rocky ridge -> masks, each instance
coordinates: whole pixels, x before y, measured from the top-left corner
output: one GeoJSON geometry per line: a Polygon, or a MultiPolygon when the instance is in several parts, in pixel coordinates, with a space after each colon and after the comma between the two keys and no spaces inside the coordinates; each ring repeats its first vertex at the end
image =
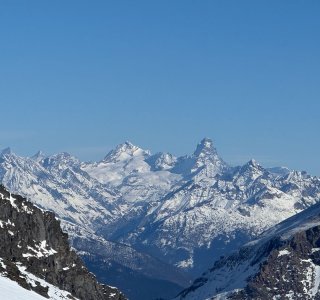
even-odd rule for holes
{"type": "Polygon", "coordinates": [[[271,228],[264,233],[256,240],[250,242],[238,251],[217,261],[212,267],[194,282],[192,286],[182,292],[176,299],[183,300],[232,299],[242,300],[249,299],[304,299],[309,300],[320,299],[320,203],[317,204],[271,228]]]}
{"type": "Polygon", "coordinates": [[[113,300],[124,300],[125,298],[117,289],[105,285],[99,284],[94,276],[85,267],[75,252],[70,249],[67,234],[62,232],[60,224],[53,213],[40,210],[25,199],[18,195],[14,195],[9,192],[2,186],[0,186],[0,275],[8,278],[16,282],[25,289],[32,290],[46,298],[54,299],[113,300]]]}

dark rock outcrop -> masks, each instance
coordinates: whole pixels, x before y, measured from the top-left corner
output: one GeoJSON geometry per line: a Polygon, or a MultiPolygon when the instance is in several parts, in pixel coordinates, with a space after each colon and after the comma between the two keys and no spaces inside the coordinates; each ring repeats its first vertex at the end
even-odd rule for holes
{"type": "Polygon", "coordinates": [[[49,297],[48,292],[48,288],[39,282],[35,284],[31,284],[25,275],[24,271],[37,277],[63,290],[68,292],[75,298],[86,300],[104,300],[102,299],[122,300],[126,298],[115,288],[104,285],[98,283],[94,275],[87,270],[82,262],[75,252],[71,250],[68,241],[68,235],[61,230],[60,223],[53,213],[44,211],[38,208],[19,195],[12,195],[2,186],[0,186],[0,273],[17,282],[23,287],[30,290],[31,289],[45,297],[49,297]]]}
{"type": "Polygon", "coordinates": [[[306,299],[320,299],[319,282],[318,276],[320,276],[320,226],[316,226],[307,230],[296,233],[292,238],[281,245],[277,244],[272,249],[263,263],[262,263],[258,273],[250,279],[244,290],[229,299],[306,299]]]}

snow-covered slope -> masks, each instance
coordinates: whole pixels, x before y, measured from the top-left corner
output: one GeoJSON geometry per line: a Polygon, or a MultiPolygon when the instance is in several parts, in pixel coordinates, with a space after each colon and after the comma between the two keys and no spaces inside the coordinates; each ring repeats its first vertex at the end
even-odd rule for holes
{"type": "MultiPolygon", "coordinates": [[[[316,203],[320,198],[320,180],[303,172],[291,171],[283,167],[266,169],[254,160],[238,167],[230,167],[220,157],[210,139],[203,139],[197,146],[193,154],[181,157],[175,157],[168,153],[153,154],[128,142],[120,145],[110,152],[100,162],[84,163],[66,153],[45,157],[41,152],[31,158],[20,157],[9,151],[3,151],[0,160],[0,179],[9,188],[26,196],[43,208],[55,211],[63,221],[73,240],[81,237],[74,228],[83,228],[94,236],[110,242],[131,246],[139,255],[144,253],[192,275],[197,276],[222,255],[227,254],[274,225],[316,203]]],[[[113,246],[108,249],[117,249],[113,246]]]]}
{"type": "Polygon", "coordinates": [[[109,152],[103,160],[97,163],[86,163],[82,164],[82,170],[86,171],[92,177],[105,184],[109,184],[121,192],[122,197],[129,202],[135,202],[143,200],[156,200],[170,190],[175,183],[182,178],[178,175],[166,170],[166,167],[172,163],[165,158],[161,163],[159,158],[155,159],[154,164],[148,163],[153,161],[153,157],[151,156],[150,152],[133,145],[129,142],[126,142],[118,146],[113,150],[109,152]],[[157,171],[153,170],[157,167],[157,171]]]}
{"type": "MultiPolygon", "coordinates": [[[[0,298],[2,299],[19,300],[42,300],[47,299],[32,291],[27,290],[18,285],[16,282],[9,279],[5,277],[0,276],[0,298]]],[[[64,298],[59,298],[56,297],[51,299],[62,299],[64,298]]],[[[59,291],[55,291],[53,294],[55,295],[59,291]]]]}
{"type": "Polygon", "coordinates": [[[238,251],[217,261],[214,266],[194,282],[192,286],[182,292],[176,299],[183,300],[233,299],[319,299],[320,293],[320,203],[317,204],[271,228],[265,232],[255,240],[248,243],[238,251]]]}
{"type": "Polygon", "coordinates": [[[79,168],[80,161],[66,153],[57,154],[40,160],[36,159],[20,157],[7,150],[0,155],[0,174],[1,182],[11,190],[15,192],[19,192],[30,199],[39,206],[53,211],[62,218],[86,226],[98,223],[103,223],[105,218],[111,218],[115,214],[110,207],[116,195],[105,186],[100,184],[79,168]]]}
{"type": "MultiPolygon", "coordinates": [[[[15,281],[11,280],[6,277],[3,277],[7,274],[3,273],[5,274],[0,274],[0,299],[21,300],[43,300],[48,299],[47,297],[42,296],[31,290],[26,289],[21,286],[15,281]]],[[[23,272],[24,277],[27,281],[36,286],[36,282],[38,282],[43,286],[48,288],[48,292],[49,299],[55,300],[70,300],[71,296],[74,300],[78,299],[73,297],[70,293],[62,290],[57,287],[46,282],[40,278],[31,274],[27,272],[23,272]]],[[[20,268],[21,271],[24,271],[24,268],[20,268]]]]}

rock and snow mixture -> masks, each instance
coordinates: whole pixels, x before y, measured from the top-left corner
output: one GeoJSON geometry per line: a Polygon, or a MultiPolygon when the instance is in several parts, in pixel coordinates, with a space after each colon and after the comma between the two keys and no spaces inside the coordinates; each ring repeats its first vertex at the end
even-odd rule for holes
{"type": "MultiPolygon", "coordinates": [[[[167,153],[152,154],[128,142],[118,146],[107,154],[105,158],[98,162],[82,162],[67,153],[62,153],[46,157],[41,152],[30,158],[21,157],[6,149],[0,156],[0,180],[11,190],[23,195],[40,207],[55,212],[62,221],[62,225],[69,234],[76,250],[87,253],[91,251],[93,256],[98,255],[95,251],[105,245],[105,253],[109,253],[103,259],[108,262],[116,260],[116,265],[122,265],[132,270],[134,274],[151,271],[153,277],[162,280],[172,280],[163,272],[158,272],[159,267],[149,259],[148,271],[132,262],[146,254],[169,265],[172,271],[182,270],[195,278],[222,255],[226,255],[274,225],[316,203],[320,198],[320,179],[302,172],[292,171],[282,167],[266,169],[253,160],[240,167],[231,167],[219,156],[211,140],[205,138],[198,145],[193,154],[177,158],[167,153]],[[96,247],[88,247],[88,235],[92,244],[96,238],[96,247]],[[111,254],[113,248],[118,250],[115,255],[111,254]],[[122,253],[121,258],[117,253],[122,253]]],[[[179,285],[183,285],[183,279],[178,276],[179,285]]]]}
{"type": "Polygon", "coordinates": [[[117,289],[99,284],[91,273],[85,267],[75,252],[70,249],[67,236],[60,228],[60,222],[55,217],[53,213],[40,210],[20,196],[9,193],[4,187],[0,185],[0,299],[46,299],[61,300],[65,299],[102,300],[120,300],[125,299],[117,289]],[[9,293],[10,297],[6,298],[9,293]]]}
{"type": "Polygon", "coordinates": [[[235,299],[241,300],[250,299],[296,300],[300,299],[311,300],[319,299],[320,293],[320,202],[302,212],[269,229],[255,240],[248,243],[236,252],[219,260],[187,289],[182,292],[176,299],[180,300],[235,299]]]}

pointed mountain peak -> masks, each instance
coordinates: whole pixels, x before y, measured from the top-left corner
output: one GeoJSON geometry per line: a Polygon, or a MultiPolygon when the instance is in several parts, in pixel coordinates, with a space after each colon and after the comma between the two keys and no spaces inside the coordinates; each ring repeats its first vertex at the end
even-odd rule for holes
{"type": "Polygon", "coordinates": [[[260,166],[256,160],[255,159],[251,159],[247,164],[248,166],[255,167],[259,167],[260,166]]]}
{"type": "Polygon", "coordinates": [[[197,174],[198,178],[212,178],[216,176],[216,174],[220,173],[228,168],[228,166],[219,156],[215,148],[212,140],[208,138],[204,138],[198,145],[193,155],[184,157],[178,159],[178,162],[175,168],[175,172],[187,174],[197,174]]]}
{"type": "Polygon", "coordinates": [[[251,178],[252,174],[256,174],[252,177],[255,177],[259,175],[261,175],[266,172],[267,172],[256,160],[252,159],[249,161],[240,168],[240,173],[245,174],[251,174],[250,176],[251,178]]]}
{"type": "Polygon", "coordinates": [[[199,157],[212,154],[217,154],[217,152],[213,144],[213,142],[212,140],[208,138],[203,138],[199,144],[198,144],[196,149],[194,153],[194,156],[199,157]]]}
{"type": "Polygon", "coordinates": [[[243,170],[261,169],[262,169],[262,166],[254,159],[249,160],[246,164],[245,163],[242,167],[243,170]]]}

